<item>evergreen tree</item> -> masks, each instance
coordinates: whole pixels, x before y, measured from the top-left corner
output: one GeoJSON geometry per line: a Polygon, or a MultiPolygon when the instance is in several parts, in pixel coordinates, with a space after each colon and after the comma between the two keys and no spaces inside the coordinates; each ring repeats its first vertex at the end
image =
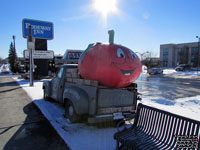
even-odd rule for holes
{"type": "Polygon", "coordinates": [[[0,65],[3,64],[3,60],[0,56],[0,65]]]}
{"type": "Polygon", "coordinates": [[[15,48],[12,42],[11,42],[10,46],[8,59],[10,66],[10,70],[15,73],[18,71],[18,67],[17,56],[15,48]]]}

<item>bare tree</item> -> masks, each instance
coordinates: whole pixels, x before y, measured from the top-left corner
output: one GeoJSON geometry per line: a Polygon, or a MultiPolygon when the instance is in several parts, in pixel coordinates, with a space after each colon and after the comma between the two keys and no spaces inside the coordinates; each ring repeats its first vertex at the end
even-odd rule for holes
{"type": "Polygon", "coordinates": [[[157,55],[155,53],[148,51],[146,53],[145,52],[143,56],[142,63],[143,65],[147,66],[147,70],[148,69],[155,67],[160,67],[160,60],[157,56],[156,58],[157,55]]]}
{"type": "Polygon", "coordinates": [[[144,53],[141,55],[141,60],[143,65],[147,66],[148,69],[151,68],[151,52],[148,51],[144,53]]]}

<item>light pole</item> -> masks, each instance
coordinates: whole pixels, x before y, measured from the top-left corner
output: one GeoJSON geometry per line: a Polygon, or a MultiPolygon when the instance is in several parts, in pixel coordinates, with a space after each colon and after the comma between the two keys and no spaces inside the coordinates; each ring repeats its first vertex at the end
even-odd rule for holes
{"type": "Polygon", "coordinates": [[[198,39],[198,50],[197,63],[197,74],[199,70],[199,49],[200,37],[198,36],[195,37],[198,39]]]}

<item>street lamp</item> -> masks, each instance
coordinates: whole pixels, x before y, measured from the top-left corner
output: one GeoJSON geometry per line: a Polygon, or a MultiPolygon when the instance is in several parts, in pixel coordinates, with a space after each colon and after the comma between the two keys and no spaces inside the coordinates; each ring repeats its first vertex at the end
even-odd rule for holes
{"type": "Polygon", "coordinates": [[[197,63],[197,72],[198,74],[199,66],[199,49],[200,37],[198,36],[195,37],[198,39],[198,50],[197,63]]]}

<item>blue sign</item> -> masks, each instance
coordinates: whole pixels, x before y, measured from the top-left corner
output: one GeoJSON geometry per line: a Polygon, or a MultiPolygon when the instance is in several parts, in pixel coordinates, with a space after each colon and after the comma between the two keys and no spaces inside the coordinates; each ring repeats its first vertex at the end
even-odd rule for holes
{"type": "Polygon", "coordinates": [[[34,38],[43,39],[53,39],[54,35],[53,30],[54,32],[53,27],[53,23],[44,21],[34,20],[27,19],[23,19],[22,25],[23,35],[24,38],[27,38],[29,34],[29,27],[31,24],[32,31],[32,35],[34,38]]]}

